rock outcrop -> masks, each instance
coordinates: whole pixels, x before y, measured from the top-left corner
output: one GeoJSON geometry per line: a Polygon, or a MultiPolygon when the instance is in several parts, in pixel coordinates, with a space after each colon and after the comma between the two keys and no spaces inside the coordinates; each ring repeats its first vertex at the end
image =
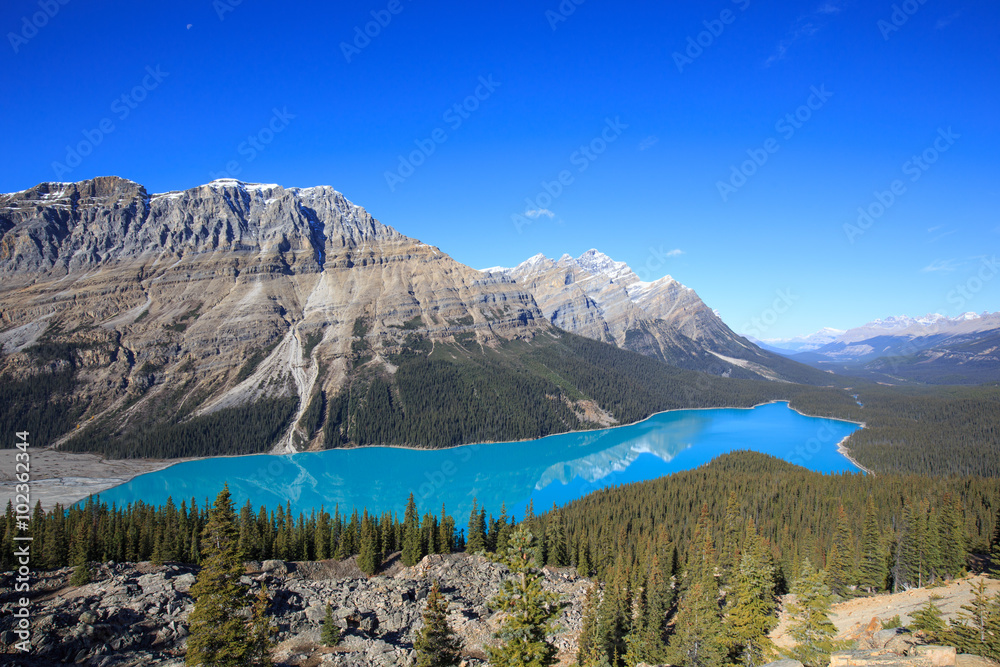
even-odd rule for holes
{"type": "MultiPolygon", "coordinates": [[[[463,656],[472,664],[480,664],[501,618],[487,607],[508,571],[505,567],[478,556],[454,554],[428,557],[412,568],[390,565],[386,574],[367,579],[350,562],[290,563],[269,560],[263,564],[250,563],[245,581],[254,590],[266,583],[272,599],[271,615],[279,630],[274,656],[285,664],[335,665],[364,667],[409,664],[415,631],[422,627],[421,614],[431,583],[436,580],[449,604],[449,624],[464,641],[463,656]],[[335,623],[342,629],[342,642],[334,648],[320,646],[320,629],[327,603],[333,606],[335,623]]],[[[31,655],[18,654],[19,665],[73,664],[95,666],[183,665],[188,619],[194,603],[188,592],[195,579],[195,570],[184,566],[140,564],[103,564],[96,569],[93,583],[78,587],[68,587],[69,569],[40,574],[33,587],[31,655]]],[[[545,570],[544,587],[560,594],[566,605],[559,620],[561,631],[553,637],[565,665],[575,657],[576,640],[581,624],[582,602],[590,582],[568,569],[545,570]]],[[[12,604],[12,577],[8,574],[0,587],[0,642],[8,655],[14,652],[13,618],[8,612],[12,604]]]]}

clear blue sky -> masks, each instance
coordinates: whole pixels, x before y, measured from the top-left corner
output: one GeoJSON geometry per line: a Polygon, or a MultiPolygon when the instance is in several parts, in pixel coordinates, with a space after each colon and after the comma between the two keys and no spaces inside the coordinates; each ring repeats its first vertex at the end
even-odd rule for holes
{"type": "Polygon", "coordinates": [[[113,173],[140,182],[153,192],[197,186],[236,167],[240,179],[296,186],[330,184],[389,224],[477,268],[514,264],[539,251],[554,257],[596,247],[652,278],[668,273],[695,289],[738,332],[756,317],[774,322],[757,333],[766,337],[806,333],[824,326],[846,328],[883,315],[1000,310],[1000,269],[989,262],[1000,246],[1000,9],[993,1],[910,3],[913,15],[893,14],[893,1],[847,1],[665,3],[584,1],[565,17],[558,2],[436,3],[414,0],[284,4],[230,0],[161,3],[10,0],[1,7],[0,191],[16,191],[46,180],[77,180],[113,173]],[[890,191],[895,180],[899,193],[881,215],[849,232],[861,206],[879,212],[876,192],[890,191]],[[562,191],[547,202],[542,183],[556,181],[565,170],[562,191]],[[412,174],[398,162],[420,148],[425,147],[412,174]],[[746,183],[730,177],[752,155],[763,165],[748,163],[746,183]],[[933,165],[908,162],[928,149],[933,165]],[[375,19],[370,42],[355,38],[375,19]],[[780,291],[789,297],[769,314],[780,291]],[[87,156],[66,155],[80,145],[87,156]]]}

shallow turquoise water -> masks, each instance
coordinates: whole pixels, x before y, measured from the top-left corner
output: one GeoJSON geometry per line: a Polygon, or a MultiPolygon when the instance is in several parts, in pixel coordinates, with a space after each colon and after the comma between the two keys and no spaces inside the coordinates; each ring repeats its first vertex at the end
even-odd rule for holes
{"type": "Polygon", "coordinates": [[[837,443],[860,427],[855,423],[804,416],[790,409],[786,403],[773,403],[750,409],[681,410],[658,414],[640,423],[597,431],[554,435],[531,441],[471,445],[442,450],[416,450],[376,447],[279,456],[263,455],[207,459],[178,464],[162,471],[146,474],[101,494],[101,501],[120,505],[139,500],[159,506],[171,496],[176,504],[195,497],[200,505],[216,496],[227,481],[238,508],[249,498],[255,508],[290,504],[295,514],[323,506],[331,512],[338,503],[341,511],[367,507],[370,512],[403,511],[410,491],[414,493],[420,512],[440,512],[442,502],[463,527],[475,497],[490,512],[498,514],[504,501],[510,514],[521,517],[530,499],[538,512],[609,486],[650,479],[699,466],[724,453],[736,450],[756,450],[820,472],[860,471],[837,451],[837,443]]]}

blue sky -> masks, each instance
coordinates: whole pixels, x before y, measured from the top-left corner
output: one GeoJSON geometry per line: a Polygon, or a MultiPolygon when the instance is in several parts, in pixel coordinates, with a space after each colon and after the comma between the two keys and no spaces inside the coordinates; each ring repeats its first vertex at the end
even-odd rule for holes
{"type": "Polygon", "coordinates": [[[475,267],[515,264],[535,253],[577,255],[593,246],[632,265],[645,279],[670,274],[695,289],[738,332],[777,338],[828,326],[847,328],[884,315],[1000,310],[1000,269],[993,260],[1000,243],[1000,9],[995,2],[882,1],[657,3],[584,1],[514,2],[484,6],[404,0],[280,5],[247,0],[158,3],[10,0],[1,10],[0,191],[16,191],[46,180],[76,180],[114,173],[142,183],[152,192],[192,187],[223,175],[290,186],[332,185],[385,222],[475,267]]]}

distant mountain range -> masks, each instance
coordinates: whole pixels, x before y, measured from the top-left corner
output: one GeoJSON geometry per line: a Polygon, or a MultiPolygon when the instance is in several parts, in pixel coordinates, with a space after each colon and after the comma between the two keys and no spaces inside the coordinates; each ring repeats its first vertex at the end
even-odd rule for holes
{"type": "Polygon", "coordinates": [[[916,318],[901,316],[880,319],[846,331],[827,328],[808,336],[786,339],[771,339],[758,342],[762,346],[819,369],[884,381],[901,382],[915,381],[938,384],[987,382],[1000,379],[1000,313],[981,313],[968,312],[955,317],[932,314],[916,318]]]}

